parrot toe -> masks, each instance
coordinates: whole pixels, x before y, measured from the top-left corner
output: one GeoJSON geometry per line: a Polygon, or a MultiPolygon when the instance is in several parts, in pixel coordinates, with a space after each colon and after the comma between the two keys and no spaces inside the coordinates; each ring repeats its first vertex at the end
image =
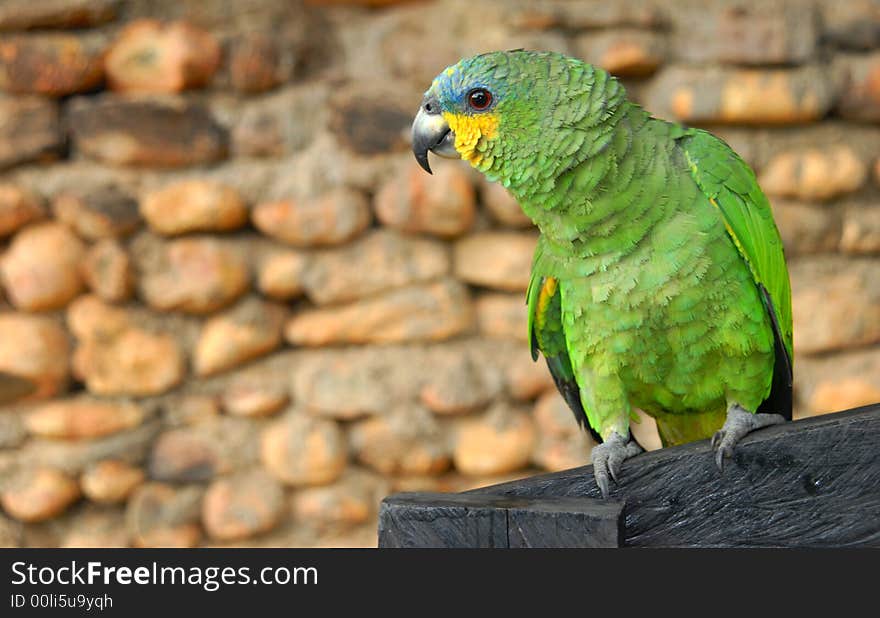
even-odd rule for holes
{"type": "Polygon", "coordinates": [[[725,422],[722,428],[714,434],[711,440],[711,445],[715,453],[715,461],[719,470],[723,472],[724,459],[732,457],[733,451],[737,443],[750,432],[765,427],[783,423],[786,419],[781,415],[777,414],[751,413],[735,403],[729,408],[725,422]]]}
{"type": "Polygon", "coordinates": [[[608,497],[609,476],[617,484],[622,463],[627,459],[640,453],[644,450],[633,440],[628,440],[614,431],[605,442],[594,447],[591,456],[596,482],[604,498],[608,497]]]}

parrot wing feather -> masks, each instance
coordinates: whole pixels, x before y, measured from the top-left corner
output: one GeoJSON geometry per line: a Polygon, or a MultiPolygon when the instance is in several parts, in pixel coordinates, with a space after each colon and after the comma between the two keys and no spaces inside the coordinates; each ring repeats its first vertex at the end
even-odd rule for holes
{"type": "Polygon", "coordinates": [[[708,200],[720,213],[730,237],[749,268],[770,319],[774,332],[776,358],[771,394],[761,407],[791,417],[793,340],[792,333],[791,292],[781,239],[773,219],[770,204],[758,185],[754,172],[724,141],[707,132],[695,129],[687,132],[679,141],[694,180],[708,200]]]}
{"type": "Polygon", "coordinates": [[[529,336],[533,360],[537,360],[539,350],[544,355],[549,369],[558,390],[563,397],[579,425],[588,430],[596,441],[600,443],[603,441],[596,430],[590,426],[580,395],[580,390],[573,371],[567,348],[561,315],[561,296],[557,279],[536,274],[533,272],[528,291],[528,318],[529,336]]]}

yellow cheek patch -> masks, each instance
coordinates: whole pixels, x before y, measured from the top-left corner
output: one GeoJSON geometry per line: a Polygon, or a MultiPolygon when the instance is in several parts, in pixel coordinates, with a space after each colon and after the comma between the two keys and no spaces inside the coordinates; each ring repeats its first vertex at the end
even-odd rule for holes
{"type": "Polygon", "coordinates": [[[468,161],[473,165],[477,165],[481,161],[485,147],[480,148],[481,141],[485,146],[485,141],[491,139],[496,135],[499,123],[498,115],[491,113],[469,115],[444,112],[443,115],[449,126],[455,134],[455,147],[462,158],[468,161]]]}

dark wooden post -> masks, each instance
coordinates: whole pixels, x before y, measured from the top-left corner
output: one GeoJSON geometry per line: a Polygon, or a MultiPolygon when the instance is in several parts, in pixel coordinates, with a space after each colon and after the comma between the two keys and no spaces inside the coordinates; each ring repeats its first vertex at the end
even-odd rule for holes
{"type": "Polygon", "coordinates": [[[635,546],[689,547],[693,546],[762,547],[880,546],[880,404],[848,411],[816,417],[758,431],[742,440],[722,474],[716,467],[707,441],[646,453],[624,463],[620,485],[614,486],[608,502],[601,499],[590,466],[528,478],[458,494],[400,494],[384,499],[380,512],[379,547],[584,547],[635,546]]]}

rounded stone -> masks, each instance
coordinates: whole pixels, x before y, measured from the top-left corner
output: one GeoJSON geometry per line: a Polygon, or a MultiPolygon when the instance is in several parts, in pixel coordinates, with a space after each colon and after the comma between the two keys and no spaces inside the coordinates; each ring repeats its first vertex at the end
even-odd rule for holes
{"type": "Polygon", "coordinates": [[[277,384],[241,381],[231,385],[224,391],[221,400],[223,409],[229,414],[236,416],[251,417],[255,418],[269,416],[276,413],[289,403],[290,398],[286,388],[277,384]]]}
{"type": "Polygon", "coordinates": [[[63,307],[82,290],[83,284],[79,269],[85,254],[85,246],[66,226],[56,223],[43,223],[29,226],[18,233],[0,262],[0,276],[10,299],[15,306],[30,311],[48,310],[63,307]]]}
{"type": "Polygon", "coordinates": [[[284,503],[284,492],[280,483],[263,471],[254,471],[216,480],[210,485],[205,495],[202,506],[202,519],[206,532],[214,538],[227,541],[244,539],[271,530],[279,521],[283,513],[284,503]]]}
{"type": "Polygon", "coordinates": [[[140,212],[152,229],[160,234],[173,235],[196,231],[225,231],[237,229],[246,224],[248,219],[248,211],[239,193],[232,187],[214,181],[203,179],[193,179],[175,182],[161,189],[147,193],[141,201],[140,212]]]}
{"type": "Polygon", "coordinates": [[[129,500],[126,512],[126,524],[135,547],[167,547],[186,548],[197,547],[201,538],[201,529],[199,525],[200,504],[203,492],[199,488],[188,487],[176,488],[165,483],[149,482],[139,486],[129,500]]]}
{"type": "Polygon", "coordinates": [[[33,383],[34,389],[31,399],[45,399],[62,393],[66,388],[68,383],[70,346],[67,333],[58,322],[50,318],[19,313],[1,313],[0,318],[0,371],[26,379],[33,383]]]}
{"type": "Polygon", "coordinates": [[[133,492],[145,479],[145,474],[140,468],[121,460],[103,460],[87,468],[80,477],[80,485],[85,496],[91,501],[102,504],[115,504],[125,502],[133,492]]]}
{"type": "Polygon", "coordinates": [[[521,412],[516,412],[499,403],[480,418],[464,420],[457,429],[453,453],[453,459],[456,469],[463,474],[476,476],[483,475],[502,474],[523,468],[528,464],[535,444],[536,436],[534,425],[529,416],[521,412]]]}
{"type": "Polygon", "coordinates": [[[83,397],[73,399],[57,400],[42,405],[26,415],[25,425],[29,432],[36,436],[58,439],[74,440],[95,438],[115,433],[136,427],[144,420],[145,414],[143,408],[134,403],[105,401],[83,397]]]}
{"type": "Polygon", "coordinates": [[[45,217],[45,212],[41,200],[31,192],[14,184],[2,182],[0,186],[0,238],[9,236],[25,225],[45,217]]]}
{"type": "Polygon", "coordinates": [[[290,414],[264,430],[261,441],[261,460],[268,471],[287,485],[297,486],[320,485],[331,483],[341,475],[347,463],[347,449],[341,432],[336,422],[313,418],[300,414],[290,414]]]}
{"type": "Polygon", "coordinates": [[[30,523],[48,520],[60,514],[79,498],[80,492],[78,484],[66,474],[57,469],[42,467],[26,471],[19,475],[0,494],[0,501],[6,513],[19,520],[30,523]]]}
{"type": "Polygon", "coordinates": [[[258,205],[253,209],[252,218],[254,226],[268,236],[297,247],[324,246],[342,244],[361,234],[371,223],[371,214],[368,201],[362,193],[349,188],[341,187],[314,198],[265,202],[258,205]]]}

